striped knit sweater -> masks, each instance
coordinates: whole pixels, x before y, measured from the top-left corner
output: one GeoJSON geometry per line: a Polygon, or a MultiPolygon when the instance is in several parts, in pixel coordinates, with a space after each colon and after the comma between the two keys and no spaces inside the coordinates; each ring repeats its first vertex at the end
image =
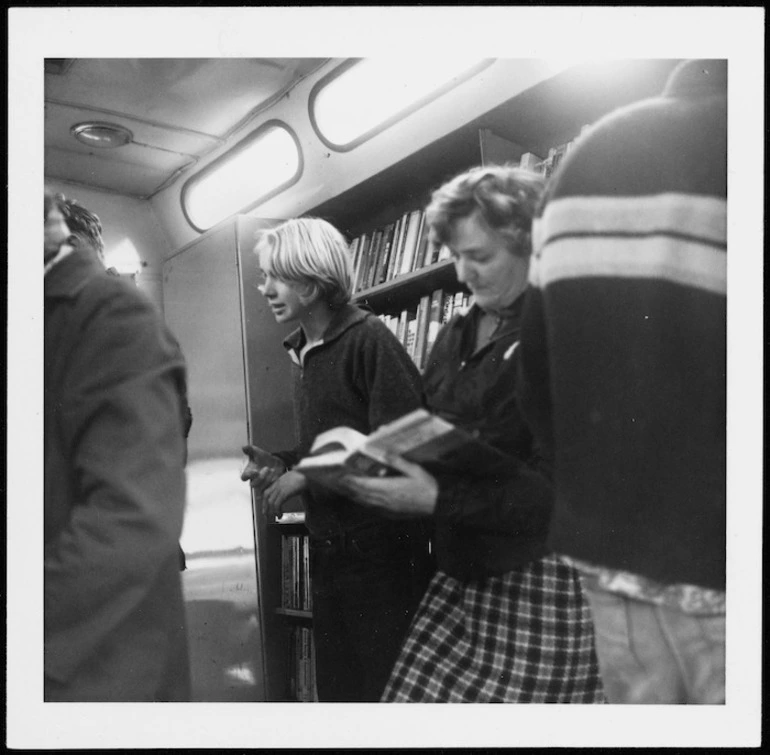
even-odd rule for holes
{"type": "Polygon", "coordinates": [[[523,410],[543,446],[554,455],[556,499],[549,544],[557,552],[603,567],[625,570],[665,584],[684,583],[724,590],[725,578],[726,416],[726,63],[697,61],[675,69],[662,96],[621,109],[601,120],[582,137],[553,179],[540,217],[533,228],[534,252],[522,331],[519,379],[523,410]]]}

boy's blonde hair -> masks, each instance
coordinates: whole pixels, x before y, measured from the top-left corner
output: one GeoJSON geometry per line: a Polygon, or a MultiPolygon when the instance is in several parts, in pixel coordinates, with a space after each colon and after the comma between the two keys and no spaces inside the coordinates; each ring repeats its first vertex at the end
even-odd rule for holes
{"type": "Polygon", "coordinates": [[[341,233],[326,221],[319,218],[307,217],[289,220],[274,228],[259,232],[254,252],[260,256],[265,252],[263,272],[286,282],[312,285],[332,308],[338,308],[349,302],[352,296],[353,280],[349,246],[341,233]]]}

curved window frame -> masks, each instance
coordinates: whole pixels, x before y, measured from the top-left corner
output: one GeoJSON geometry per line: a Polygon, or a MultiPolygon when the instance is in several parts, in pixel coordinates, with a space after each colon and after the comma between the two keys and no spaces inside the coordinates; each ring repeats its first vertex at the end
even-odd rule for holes
{"type": "Polygon", "coordinates": [[[494,63],[496,59],[492,58],[483,59],[456,78],[447,82],[443,85],[417,100],[346,144],[336,144],[324,136],[316,120],[315,113],[315,102],[320,92],[334,80],[355,65],[366,58],[351,58],[344,61],[316,82],[310,92],[308,102],[309,118],[314,131],[323,144],[327,147],[337,152],[348,152],[374,137],[423,107],[466,81],[494,63]]]}
{"type": "Polygon", "coordinates": [[[292,128],[286,123],[278,119],[272,119],[263,123],[234,146],[193,175],[183,184],[180,194],[180,201],[183,214],[189,225],[199,233],[204,233],[224,221],[238,214],[248,213],[263,203],[279,194],[298,182],[304,171],[304,157],[300,141],[292,128]],[[243,152],[266,132],[274,128],[280,128],[289,134],[294,142],[297,150],[298,163],[297,168],[293,176],[237,210],[225,216],[207,228],[201,228],[192,219],[187,208],[187,196],[197,183],[216,170],[223,161],[237,160],[239,154],[243,152]]]}

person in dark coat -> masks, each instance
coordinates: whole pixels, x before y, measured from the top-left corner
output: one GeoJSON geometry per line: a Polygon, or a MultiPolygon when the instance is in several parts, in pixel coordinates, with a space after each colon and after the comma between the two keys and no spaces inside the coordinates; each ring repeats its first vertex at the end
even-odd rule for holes
{"type": "Polygon", "coordinates": [[[612,703],[725,703],[726,547],[727,61],[694,60],[681,63],[672,73],[662,94],[622,108],[600,120],[581,138],[555,174],[541,216],[535,224],[538,239],[523,322],[520,385],[525,413],[541,443],[555,456],[556,500],[549,545],[580,568],[597,626],[597,648],[608,697],[612,703]]]}
{"type": "Polygon", "coordinates": [[[456,315],[439,333],[423,376],[427,408],[508,455],[511,464],[488,475],[483,468],[474,473],[447,470],[432,476],[421,466],[400,460],[404,478],[352,479],[348,486],[359,503],[391,515],[433,519],[437,571],[413,621],[383,697],[383,702],[433,702],[604,703],[589,607],[582,594],[577,572],[549,551],[545,545],[553,498],[548,461],[542,458],[518,407],[515,382],[522,305],[529,263],[531,223],[543,188],[539,176],[514,168],[491,166],[469,170],[436,190],[425,214],[433,242],[449,247],[458,278],[475,296],[470,311],[456,315]]]}
{"type": "MultiPolygon", "coordinates": [[[[104,243],[102,235],[102,225],[98,217],[74,199],[67,197],[63,197],[59,205],[69,232],[66,243],[76,253],[90,256],[106,268],[105,272],[110,276],[120,277],[119,271],[114,267],[107,267],[104,252],[104,243]]],[[[183,413],[183,430],[185,439],[187,439],[192,425],[192,412],[188,402],[186,379],[180,383],[179,396],[183,413]]],[[[180,543],[178,550],[180,572],[186,570],[186,557],[180,543]]],[[[181,346],[174,340],[177,347],[181,351],[181,346]]],[[[185,449],[185,460],[186,462],[187,443],[185,449]]]]}
{"type": "Polygon", "coordinates": [[[185,364],[151,302],[132,286],[107,274],[94,256],[80,253],[67,243],[70,232],[62,212],[63,198],[45,193],[44,452],[44,700],[54,702],[182,701],[189,699],[189,671],[184,609],[177,558],[185,501],[183,418],[178,391],[185,378],[185,364]]]}
{"type": "MultiPolygon", "coordinates": [[[[102,235],[102,226],[99,218],[72,198],[65,198],[60,203],[61,210],[70,233],[67,239],[67,244],[72,248],[74,252],[91,256],[107,269],[105,271],[108,275],[120,277],[118,270],[114,267],[107,267],[104,252],[104,243],[102,235]]],[[[184,419],[183,424],[184,436],[187,440],[192,424],[192,412],[188,402],[186,380],[181,382],[179,394],[184,419]]],[[[186,567],[186,557],[180,543],[178,551],[180,571],[184,571],[186,567]]],[[[177,348],[181,351],[181,346],[175,341],[177,348]]]]}

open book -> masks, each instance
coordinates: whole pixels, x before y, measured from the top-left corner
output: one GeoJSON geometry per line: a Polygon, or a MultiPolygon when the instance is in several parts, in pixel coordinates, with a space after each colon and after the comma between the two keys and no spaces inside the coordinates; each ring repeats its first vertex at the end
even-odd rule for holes
{"type": "Polygon", "coordinates": [[[384,477],[402,474],[386,460],[390,454],[424,466],[430,472],[451,471],[482,476],[511,469],[517,461],[449,422],[423,409],[418,409],[392,422],[382,426],[368,436],[347,427],[338,427],[320,434],[316,437],[309,455],[302,459],[294,469],[310,478],[333,488],[335,480],[348,475],[384,477]]]}

